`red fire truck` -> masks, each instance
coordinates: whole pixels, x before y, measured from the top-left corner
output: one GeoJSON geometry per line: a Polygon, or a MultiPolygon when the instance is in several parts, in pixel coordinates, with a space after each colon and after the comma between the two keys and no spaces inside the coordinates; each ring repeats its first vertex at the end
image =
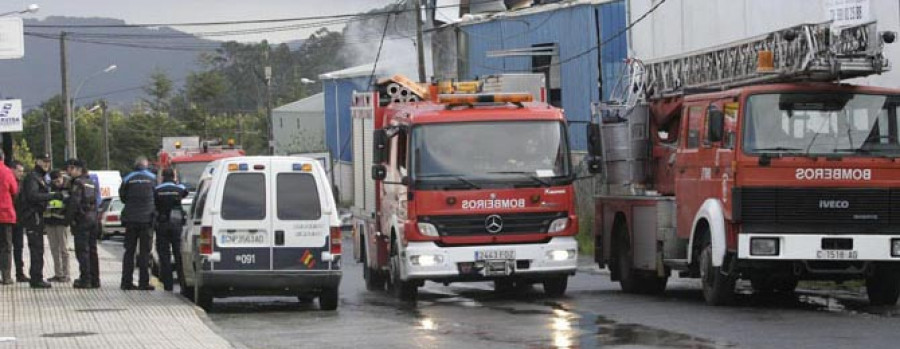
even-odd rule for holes
{"type": "Polygon", "coordinates": [[[574,206],[573,171],[568,147],[567,124],[561,110],[542,103],[532,103],[533,93],[438,94],[434,85],[427,101],[408,103],[379,103],[379,92],[358,94],[356,99],[367,105],[374,128],[373,149],[365,151],[372,154],[375,208],[366,228],[356,231],[359,257],[365,264],[365,280],[369,290],[382,290],[386,283],[399,299],[414,300],[425,280],[443,283],[493,280],[499,290],[512,290],[516,287],[540,283],[549,295],[562,295],[566,290],[568,277],[576,272],[577,243],[574,236],[578,230],[574,206]]]}
{"type": "Polygon", "coordinates": [[[158,155],[158,161],[157,165],[159,169],[172,168],[177,171],[180,182],[194,192],[203,171],[207,164],[218,159],[245,155],[244,151],[230,139],[223,145],[218,141],[212,140],[200,141],[199,137],[164,137],[163,146],[158,155]]]}
{"type": "Polygon", "coordinates": [[[643,63],[633,60],[620,98],[597,106],[595,122],[589,130],[592,173],[601,173],[596,201],[596,259],[628,293],[662,293],[671,272],[701,279],[705,301],[713,306],[733,302],[737,279],[749,280],[755,292],[793,292],[799,280],[832,280],[865,279],[869,299],[872,304],[895,304],[900,294],[900,141],[900,90],[843,84],[841,80],[883,73],[890,66],[882,54],[883,44],[894,42],[895,33],[876,31],[875,23],[837,29],[826,23],[797,26],[726,45],[643,63]]]}

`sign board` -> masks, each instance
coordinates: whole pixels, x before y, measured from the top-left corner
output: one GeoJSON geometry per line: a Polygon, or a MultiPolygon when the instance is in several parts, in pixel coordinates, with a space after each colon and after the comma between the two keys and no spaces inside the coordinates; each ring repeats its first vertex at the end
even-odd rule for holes
{"type": "Polygon", "coordinates": [[[0,100],[0,132],[21,132],[23,128],[22,101],[18,99],[12,100],[0,100]]]}
{"type": "Polygon", "coordinates": [[[866,23],[873,20],[871,12],[870,0],[824,0],[825,4],[826,19],[833,21],[832,25],[835,27],[841,27],[866,23]]]}
{"type": "Polygon", "coordinates": [[[24,55],[24,30],[22,18],[0,18],[0,59],[21,59],[24,55]]]}

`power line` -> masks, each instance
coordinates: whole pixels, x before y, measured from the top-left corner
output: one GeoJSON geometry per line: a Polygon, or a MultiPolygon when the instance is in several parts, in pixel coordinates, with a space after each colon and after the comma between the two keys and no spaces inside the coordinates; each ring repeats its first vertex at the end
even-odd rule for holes
{"type": "MultiPolygon", "coordinates": [[[[119,24],[91,24],[81,25],[73,24],[69,25],[49,24],[28,24],[24,26],[27,28],[136,28],[159,27],[186,27],[209,26],[252,24],[277,23],[347,18],[360,17],[369,17],[386,16],[400,12],[404,12],[421,11],[421,9],[408,9],[404,10],[374,11],[363,13],[343,14],[297,17],[291,18],[269,19],[240,20],[230,21],[204,22],[168,23],[119,24]]],[[[453,8],[462,5],[462,3],[427,7],[426,10],[431,9],[453,8]]],[[[497,0],[482,0],[469,2],[470,5],[494,2],[497,0]]]]}

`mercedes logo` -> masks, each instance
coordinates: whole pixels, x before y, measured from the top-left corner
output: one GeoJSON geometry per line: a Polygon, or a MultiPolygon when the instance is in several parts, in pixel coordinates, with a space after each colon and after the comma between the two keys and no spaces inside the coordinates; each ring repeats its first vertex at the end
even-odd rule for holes
{"type": "Polygon", "coordinates": [[[485,221],[485,225],[486,231],[492,234],[496,234],[503,230],[503,222],[502,218],[498,215],[489,215],[485,221]]]}

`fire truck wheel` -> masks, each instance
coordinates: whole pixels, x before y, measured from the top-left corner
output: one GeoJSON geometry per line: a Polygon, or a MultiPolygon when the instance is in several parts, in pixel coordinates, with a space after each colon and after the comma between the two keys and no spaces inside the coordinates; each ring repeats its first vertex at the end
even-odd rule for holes
{"type": "Polygon", "coordinates": [[[881,268],[877,264],[875,271],[866,278],[867,293],[871,305],[893,305],[897,303],[898,297],[900,297],[900,271],[893,269],[881,268]]]}
{"type": "Polygon", "coordinates": [[[332,288],[327,288],[323,289],[321,294],[319,295],[318,300],[320,309],[323,310],[332,311],[337,309],[339,301],[339,294],[337,286],[332,288]]]}
{"type": "Polygon", "coordinates": [[[390,286],[393,293],[399,300],[413,302],[417,299],[418,293],[418,284],[412,281],[403,281],[400,276],[400,258],[398,254],[393,254],[391,258],[390,268],[391,282],[390,286]]]}
{"type": "Polygon", "coordinates": [[[383,291],[385,288],[385,279],[381,273],[368,266],[365,266],[363,272],[367,291],[383,291]]]}
{"type": "Polygon", "coordinates": [[[560,276],[546,279],[543,282],[543,286],[545,294],[551,297],[562,297],[565,293],[567,288],[568,276],[560,276]]]}
{"type": "Polygon", "coordinates": [[[639,288],[638,286],[639,282],[638,277],[633,267],[633,263],[632,252],[627,241],[627,232],[625,233],[617,234],[617,241],[616,264],[618,268],[619,281],[622,290],[627,293],[639,293],[639,288]]]}
{"type": "Polygon", "coordinates": [[[700,271],[704,298],[707,304],[715,306],[729,305],[733,302],[735,293],[735,279],[731,276],[722,273],[721,267],[714,267],[712,264],[712,251],[711,244],[707,242],[700,255],[700,271]]]}

